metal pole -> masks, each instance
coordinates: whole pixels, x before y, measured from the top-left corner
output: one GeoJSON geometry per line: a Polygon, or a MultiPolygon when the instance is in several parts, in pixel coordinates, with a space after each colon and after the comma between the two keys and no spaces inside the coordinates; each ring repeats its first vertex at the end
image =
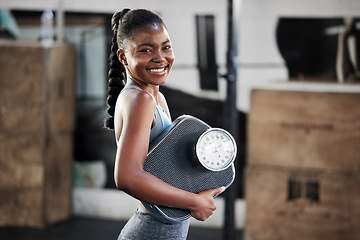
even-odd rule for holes
{"type": "Polygon", "coordinates": [[[57,26],[57,42],[59,43],[63,43],[64,39],[64,32],[65,20],[64,5],[63,0],[59,0],[56,12],[57,26]]]}
{"type": "MultiPolygon", "coordinates": [[[[235,22],[234,20],[237,16],[233,14],[240,14],[235,11],[237,7],[233,4],[233,0],[228,0],[228,19],[227,60],[227,73],[225,77],[227,81],[227,94],[225,102],[224,111],[224,128],[227,129],[237,140],[238,123],[236,103],[237,93],[237,47],[236,20],[235,22]]],[[[235,221],[235,204],[237,185],[235,181],[229,189],[225,193],[225,205],[224,228],[224,240],[236,240],[235,221]]],[[[235,168],[236,166],[236,161],[235,162],[235,168]]]]}

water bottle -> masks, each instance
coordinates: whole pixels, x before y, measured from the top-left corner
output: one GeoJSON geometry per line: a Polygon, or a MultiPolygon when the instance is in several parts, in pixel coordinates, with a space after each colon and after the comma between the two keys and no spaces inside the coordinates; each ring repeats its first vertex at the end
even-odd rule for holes
{"type": "Polygon", "coordinates": [[[48,48],[53,45],[54,39],[54,15],[51,9],[47,9],[42,13],[41,18],[41,38],[40,36],[42,46],[46,48],[48,48]]]}

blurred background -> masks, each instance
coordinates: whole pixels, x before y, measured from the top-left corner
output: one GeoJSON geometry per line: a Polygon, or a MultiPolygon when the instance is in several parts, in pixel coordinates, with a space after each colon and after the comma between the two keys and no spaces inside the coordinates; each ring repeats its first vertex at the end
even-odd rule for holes
{"type": "Polygon", "coordinates": [[[234,234],[226,235],[226,195],[216,199],[218,209],[210,219],[204,222],[191,221],[189,239],[360,239],[360,231],[360,2],[356,0],[292,0],[234,0],[234,36],[233,61],[237,77],[231,84],[228,77],[229,33],[228,29],[229,1],[207,0],[187,1],[104,0],[100,1],[70,0],[0,0],[0,239],[75,239],[116,238],[124,222],[133,214],[139,202],[115,188],[113,173],[116,146],[113,132],[104,129],[103,121],[106,116],[106,88],[109,50],[112,36],[110,22],[113,13],[124,8],[146,8],[157,12],[163,17],[170,35],[176,59],[169,79],[161,89],[167,99],[173,119],[183,114],[195,115],[213,127],[228,128],[228,98],[234,98],[231,127],[237,141],[236,178],[230,204],[234,204],[231,227],[234,234]],[[234,91],[230,96],[229,83],[234,91]]]}

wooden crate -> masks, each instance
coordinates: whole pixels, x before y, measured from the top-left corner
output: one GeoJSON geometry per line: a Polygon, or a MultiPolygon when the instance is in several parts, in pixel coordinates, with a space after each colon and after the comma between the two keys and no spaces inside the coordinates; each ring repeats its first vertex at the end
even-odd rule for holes
{"type": "Polygon", "coordinates": [[[297,83],[299,87],[294,87],[294,84],[288,83],[282,88],[273,87],[253,90],[251,97],[251,108],[248,118],[248,163],[273,166],[324,169],[346,171],[360,171],[360,85],[319,84],[315,86],[310,83],[297,83]]]}
{"type": "Polygon", "coordinates": [[[71,195],[72,177],[73,139],[72,133],[59,133],[50,135],[50,136],[45,157],[47,159],[44,180],[45,178],[44,200],[45,224],[54,223],[60,220],[63,220],[69,217],[71,213],[71,195]]]}
{"type": "Polygon", "coordinates": [[[263,166],[252,166],[247,166],[246,173],[246,200],[247,208],[246,212],[245,239],[250,240],[281,240],[285,239],[298,240],[317,240],[321,239],[332,240],[360,240],[360,176],[359,172],[344,173],[292,168],[294,169],[263,166]]]}
{"type": "Polygon", "coordinates": [[[0,225],[42,227],[70,217],[70,197],[72,178],[72,168],[71,164],[72,154],[72,133],[51,134],[47,139],[41,134],[24,134],[18,137],[6,138],[0,140],[0,157],[1,161],[0,176],[0,191],[1,195],[0,206],[0,225]]]}
{"type": "Polygon", "coordinates": [[[0,162],[0,226],[20,226],[43,227],[70,217],[70,212],[72,173],[72,154],[74,119],[74,56],[72,47],[68,45],[55,45],[47,50],[37,43],[2,42],[0,48],[0,162]]]}
{"type": "Polygon", "coordinates": [[[52,132],[61,131],[67,131],[74,128],[74,96],[75,92],[74,73],[74,53],[73,48],[69,45],[57,45],[47,50],[43,48],[37,43],[3,42],[0,46],[0,101],[1,105],[0,114],[0,132],[11,134],[38,131],[45,126],[52,132]]]}
{"type": "Polygon", "coordinates": [[[48,82],[49,124],[49,130],[52,132],[65,131],[72,130],[74,127],[75,106],[74,102],[75,90],[74,72],[75,66],[75,59],[73,50],[70,44],[62,47],[53,47],[50,53],[48,61],[55,64],[48,64],[48,82]]]}
{"type": "Polygon", "coordinates": [[[0,71],[1,75],[0,82],[0,97],[1,101],[8,99],[22,103],[27,102],[33,104],[44,103],[47,101],[46,90],[47,81],[45,75],[46,75],[45,62],[45,51],[39,44],[35,43],[1,42],[0,47],[1,54],[0,55],[0,71]]]}
{"type": "Polygon", "coordinates": [[[45,104],[26,102],[25,98],[22,98],[24,102],[14,101],[10,99],[0,99],[1,106],[0,121],[0,133],[8,135],[21,134],[36,132],[43,132],[43,134],[46,129],[48,123],[46,115],[46,108],[45,104]]]}

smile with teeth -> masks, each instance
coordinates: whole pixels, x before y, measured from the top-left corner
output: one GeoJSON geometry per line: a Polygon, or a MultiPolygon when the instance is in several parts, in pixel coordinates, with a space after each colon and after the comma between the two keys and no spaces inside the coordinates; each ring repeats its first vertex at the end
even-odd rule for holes
{"type": "Polygon", "coordinates": [[[153,72],[157,73],[155,72],[161,72],[165,71],[165,67],[161,68],[151,69],[148,71],[153,72]]]}

